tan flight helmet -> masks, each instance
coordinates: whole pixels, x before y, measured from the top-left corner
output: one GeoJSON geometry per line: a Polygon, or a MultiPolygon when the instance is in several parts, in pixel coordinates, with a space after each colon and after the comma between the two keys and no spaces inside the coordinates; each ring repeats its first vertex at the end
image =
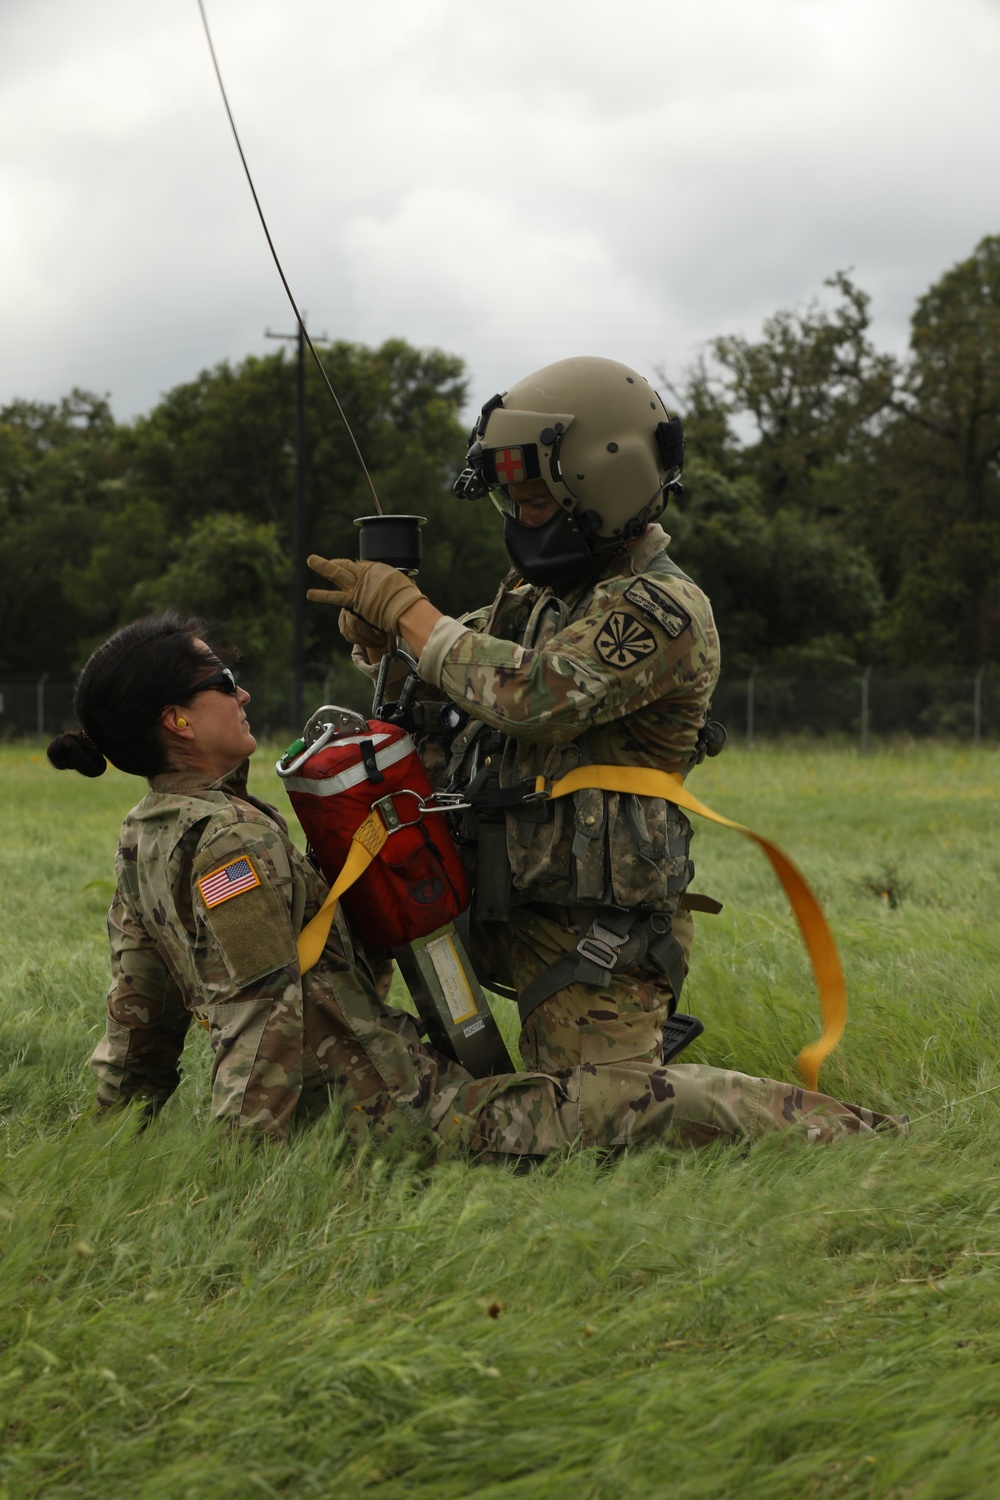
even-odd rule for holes
{"type": "Polygon", "coordinates": [[[454,488],[471,499],[489,492],[505,514],[517,521],[517,511],[506,486],[540,477],[590,551],[613,543],[627,544],[664,510],[670,489],[678,489],[684,453],[683,432],[679,418],[670,418],[661,400],[645,378],[622,363],[598,357],[575,357],[553,363],[526,377],[485,405],[472,436],[466,469],[454,488]]]}

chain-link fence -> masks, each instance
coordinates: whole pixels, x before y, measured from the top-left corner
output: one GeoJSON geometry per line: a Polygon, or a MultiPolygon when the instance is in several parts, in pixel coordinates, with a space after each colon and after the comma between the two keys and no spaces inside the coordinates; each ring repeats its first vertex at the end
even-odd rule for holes
{"type": "MultiPolygon", "coordinates": [[[[0,740],[35,738],[42,743],[60,731],[78,727],[73,708],[74,684],[43,673],[33,677],[22,676],[0,679],[0,740]]],[[[252,694],[249,715],[256,736],[272,739],[292,738],[301,731],[301,725],[293,726],[293,686],[291,674],[258,676],[240,673],[239,681],[252,694]]],[[[305,715],[322,704],[333,703],[368,712],[372,702],[372,686],[349,662],[341,667],[307,674],[302,688],[305,715]]]]}
{"type": "Polygon", "coordinates": [[[1000,671],[986,668],[960,670],[938,674],[893,674],[869,667],[857,675],[834,678],[788,678],[755,671],[745,675],[723,674],[713,699],[713,716],[723,721],[733,738],[753,748],[754,743],[804,735],[849,739],[864,753],[877,741],[900,737],[956,739],[976,745],[1000,740],[1000,671]]]}
{"type": "MultiPolygon", "coordinates": [[[[972,744],[1000,744],[1000,669],[969,669],[942,674],[892,674],[869,668],[856,675],[833,678],[789,678],[756,671],[744,675],[724,673],[714,695],[713,716],[724,722],[734,742],[748,745],[803,735],[851,740],[864,752],[880,741],[900,736],[955,739],[972,744]]],[[[0,739],[33,737],[40,741],[76,724],[72,706],[73,684],[42,673],[32,677],[12,677],[0,682],[0,739]]],[[[256,734],[274,739],[291,738],[302,728],[292,722],[293,691],[290,675],[274,675],[240,678],[253,697],[249,716],[256,734]]],[[[306,676],[303,695],[305,712],[330,702],[368,712],[372,688],[360,674],[346,664],[306,676]]]]}

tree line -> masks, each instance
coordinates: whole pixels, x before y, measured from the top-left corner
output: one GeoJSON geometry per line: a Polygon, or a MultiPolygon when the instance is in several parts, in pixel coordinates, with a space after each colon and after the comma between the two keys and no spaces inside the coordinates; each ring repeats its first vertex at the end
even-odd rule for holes
{"type": "MultiPolygon", "coordinates": [[[[712,596],[729,669],[759,666],[798,675],[848,674],[864,664],[926,670],[1000,662],[1000,237],[988,237],[916,302],[906,356],[881,353],[871,339],[869,297],[841,272],[806,309],[775,313],[757,339],[717,337],[667,397],[684,418],[688,447],[684,495],[665,517],[675,558],[712,596]]],[[[295,367],[284,351],[218,366],[171,390],[148,415],[118,424],[106,399],[78,390],[54,405],[18,400],[0,410],[0,672],[72,676],[94,644],[127,619],[169,603],[193,610],[241,648],[249,669],[281,671],[291,654],[291,539],[295,474],[295,367]]],[[[449,485],[464,462],[466,373],[459,357],[391,340],[376,348],[337,342],[323,356],[385,509],[426,515],[422,585],[438,606],[454,614],[489,599],[507,561],[493,508],[452,498],[449,485]]],[[[357,555],[353,517],[372,512],[370,493],[348,437],[315,370],[306,379],[307,489],[306,548],[327,555],[357,555]]],[[[333,610],[307,611],[306,660],[317,670],[345,660],[333,610]]]]}

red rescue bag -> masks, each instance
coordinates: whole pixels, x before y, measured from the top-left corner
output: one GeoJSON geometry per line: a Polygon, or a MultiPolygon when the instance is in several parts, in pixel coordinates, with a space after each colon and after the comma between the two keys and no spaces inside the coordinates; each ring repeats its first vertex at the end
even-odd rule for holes
{"type": "Polygon", "coordinates": [[[340,733],[285,770],[291,751],[277,766],[293,806],[326,879],[332,884],[344,864],[355,832],[376,804],[391,833],[377,856],[341,899],[353,931],[372,946],[395,947],[424,936],[449,923],[469,905],[471,894],[462,862],[441,813],[423,808],[433,792],[410,735],[397,726],[371,719],[367,733],[340,733]]]}

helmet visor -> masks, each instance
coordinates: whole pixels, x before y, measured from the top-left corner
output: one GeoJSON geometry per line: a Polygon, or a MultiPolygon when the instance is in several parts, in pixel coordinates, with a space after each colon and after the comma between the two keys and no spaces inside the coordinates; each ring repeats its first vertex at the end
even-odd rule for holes
{"type": "Polygon", "coordinates": [[[504,519],[512,519],[516,521],[519,519],[519,508],[516,502],[512,500],[506,488],[502,486],[495,486],[489,490],[489,498],[496,509],[504,519]]]}

